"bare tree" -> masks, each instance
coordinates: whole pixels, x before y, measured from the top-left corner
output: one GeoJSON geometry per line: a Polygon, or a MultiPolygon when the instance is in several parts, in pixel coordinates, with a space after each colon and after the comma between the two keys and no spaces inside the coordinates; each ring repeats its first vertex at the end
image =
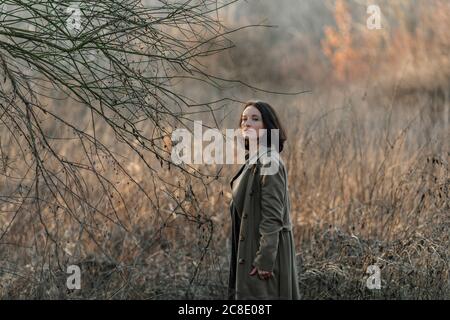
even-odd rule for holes
{"type": "Polygon", "coordinates": [[[178,90],[185,81],[203,82],[217,87],[221,79],[208,74],[202,69],[201,58],[233,46],[225,35],[236,30],[228,30],[220,23],[219,10],[235,1],[198,0],[168,1],[111,0],[107,1],[1,1],[0,8],[0,223],[0,255],[8,256],[13,248],[25,247],[31,250],[32,279],[38,286],[44,282],[46,269],[63,271],[75,250],[80,257],[87,240],[116,270],[127,256],[137,264],[141,253],[162,240],[161,232],[174,212],[212,231],[212,223],[196,203],[190,180],[197,177],[202,181],[209,178],[190,166],[180,165],[176,169],[184,178],[177,181],[164,180],[171,167],[170,154],[172,129],[187,126],[191,113],[213,112],[214,103],[197,103],[178,90]],[[154,225],[159,225],[144,242],[136,239],[133,221],[134,209],[130,207],[117,183],[130,184],[128,190],[139,193],[154,214],[154,225]],[[105,246],[105,240],[115,236],[105,231],[104,224],[113,225],[120,238],[129,237],[136,241],[136,252],[115,254],[113,245],[105,246]],[[153,181],[147,184],[135,177],[126,165],[133,157],[140,160],[153,181]],[[165,195],[174,205],[165,211],[159,199],[162,195],[158,185],[165,185],[165,195]],[[67,245],[69,241],[75,243],[73,250],[67,245]],[[70,240],[74,233],[77,240],[70,240]],[[166,173],[158,172],[162,167],[166,173]]]}

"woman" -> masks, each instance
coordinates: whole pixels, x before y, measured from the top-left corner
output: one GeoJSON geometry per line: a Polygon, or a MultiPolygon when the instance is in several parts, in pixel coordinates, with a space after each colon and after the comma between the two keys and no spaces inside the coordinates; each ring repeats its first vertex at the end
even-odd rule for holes
{"type": "Polygon", "coordinates": [[[287,184],[287,172],[284,164],[277,152],[282,152],[286,136],[275,112],[269,104],[262,102],[248,102],[245,106],[240,118],[241,135],[247,140],[255,138],[260,152],[248,154],[246,162],[231,181],[232,197],[230,208],[232,219],[232,247],[228,293],[230,299],[299,299],[299,292],[293,235],[290,214],[290,202],[287,184]],[[278,150],[272,147],[275,143],[271,143],[272,129],[278,129],[278,150]],[[269,167],[273,168],[274,161],[278,169],[275,173],[265,173],[264,169],[269,167]],[[266,139],[261,139],[263,133],[267,135],[266,139]],[[267,139],[267,146],[263,143],[267,139]]]}

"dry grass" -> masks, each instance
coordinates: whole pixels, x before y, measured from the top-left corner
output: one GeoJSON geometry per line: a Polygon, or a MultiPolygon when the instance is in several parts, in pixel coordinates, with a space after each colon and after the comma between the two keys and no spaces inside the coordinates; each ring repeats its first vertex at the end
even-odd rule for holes
{"type": "MultiPolygon", "coordinates": [[[[448,266],[450,176],[448,169],[448,147],[444,139],[447,133],[445,122],[435,123],[433,137],[425,137],[431,121],[420,117],[421,108],[412,108],[408,117],[403,113],[404,107],[392,111],[390,125],[378,128],[387,115],[377,111],[369,102],[360,101],[356,97],[334,96],[333,100],[341,104],[340,108],[325,107],[322,103],[332,98],[311,96],[299,104],[311,105],[310,111],[301,113],[291,108],[289,115],[281,111],[283,117],[298,118],[298,125],[289,128],[289,143],[284,157],[287,162],[297,249],[301,290],[304,298],[312,299],[334,298],[442,299],[449,297],[448,266]],[[368,290],[365,285],[367,267],[373,263],[381,267],[382,290],[368,290]]],[[[20,211],[20,219],[16,219],[1,243],[1,293],[2,298],[127,298],[160,299],[186,298],[207,299],[225,297],[229,254],[228,240],[230,228],[228,208],[230,197],[228,182],[235,168],[225,167],[220,178],[208,186],[209,199],[205,195],[205,188],[197,181],[186,181],[164,166],[158,174],[162,177],[192,188],[192,195],[171,193],[171,187],[158,182],[136,159],[131,158],[123,161],[146,190],[154,190],[160,204],[160,212],[155,212],[136,187],[126,182],[126,178],[109,167],[123,199],[116,203],[116,210],[127,231],[115,223],[108,201],[93,177],[85,177],[88,185],[92,185],[91,199],[97,199],[97,206],[110,214],[108,218],[91,214],[80,208],[76,213],[82,225],[70,215],[49,206],[44,209],[47,229],[57,238],[58,247],[47,235],[32,206],[20,211]],[[82,291],[73,291],[65,289],[66,265],[78,264],[82,271],[82,291]],[[187,217],[177,210],[177,198],[186,200],[183,204],[187,217]]],[[[8,216],[4,214],[2,225],[4,229],[8,216]]]]}
{"type": "MultiPolygon", "coordinates": [[[[346,42],[346,49],[358,63],[350,64],[345,52],[336,53],[330,45],[346,26],[346,21],[341,21],[334,27],[330,26],[317,49],[324,50],[333,71],[333,83],[314,84],[314,93],[289,100],[285,97],[269,99],[287,124],[288,144],[283,156],[288,167],[292,214],[298,257],[300,289],[304,299],[450,299],[448,234],[450,229],[449,118],[448,65],[448,56],[441,56],[446,28],[439,24],[433,42],[425,47],[426,36],[413,37],[402,23],[384,52],[380,71],[366,78],[364,59],[370,59],[371,46],[365,51],[359,50],[369,43],[379,44],[378,40],[359,34],[346,42]],[[366,289],[367,267],[374,264],[381,268],[382,290],[366,289]],[[407,68],[394,58],[400,49],[415,54],[407,68]],[[422,59],[427,47],[432,48],[429,59],[422,59]]],[[[101,140],[122,156],[121,163],[143,188],[139,190],[106,155],[97,166],[114,184],[117,189],[104,190],[92,174],[82,173],[88,191],[85,197],[106,215],[94,214],[88,207],[76,206],[77,201],[68,195],[67,199],[74,207],[73,212],[67,212],[42,196],[42,214],[37,216],[35,203],[27,200],[19,210],[16,202],[0,201],[0,297],[4,299],[173,299],[177,298],[206,299],[225,298],[228,278],[230,222],[228,206],[231,196],[228,182],[237,167],[224,166],[219,178],[206,179],[206,186],[158,163],[160,159],[148,158],[153,167],[160,167],[158,173],[149,172],[136,155],[126,154],[105,126],[101,140]],[[82,290],[66,289],[66,267],[72,264],[80,265],[82,272],[82,290]],[[143,190],[149,194],[152,202],[143,196],[143,190]]],[[[294,52],[281,69],[280,78],[292,79],[296,73],[304,73],[315,81],[322,81],[318,74],[329,72],[313,62],[320,55],[306,54],[303,67],[296,69],[295,47],[306,43],[287,43],[293,47],[277,49],[294,52]]],[[[23,200],[29,191],[25,183],[1,175],[0,180],[0,195],[10,194],[23,200]]],[[[430,17],[449,24],[445,3],[438,1],[423,12],[419,22],[434,26],[430,17]]],[[[3,174],[14,175],[8,165],[21,169],[21,164],[9,164],[4,153],[18,154],[19,150],[8,150],[7,135],[2,131],[2,148],[0,168],[3,174]]],[[[54,147],[76,160],[80,146],[69,141],[54,147]]],[[[80,123],[89,128],[90,115],[77,114],[80,123]]],[[[232,129],[239,114],[236,110],[231,120],[222,124],[232,129]]],[[[74,116],[75,108],[60,109],[65,116],[74,116]]],[[[203,172],[214,172],[219,168],[199,166],[203,172]]],[[[62,134],[57,127],[49,124],[49,131],[62,134]]],[[[343,1],[335,10],[346,11],[343,1]]]]}

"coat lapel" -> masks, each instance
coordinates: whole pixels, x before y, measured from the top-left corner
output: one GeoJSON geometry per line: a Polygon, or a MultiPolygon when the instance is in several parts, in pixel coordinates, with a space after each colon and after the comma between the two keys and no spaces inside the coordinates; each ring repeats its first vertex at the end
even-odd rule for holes
{"type": "MultiPolygon", "coordinates": [[[[232,189],[232,200],[237,210],[239,217],[240,217],[244,207],[247,184],[249,173],[248,167],[244,165],[239,172],[241,176],[239,180],[237,181],[239,185],[235,185],[232,189]]],[[[234,182],[238,176],[237,174],[233,179],[234,182]]]]}
{"type": "Polygon", "coordinates": [[[245,164],[241,166],[241,167],[235,176],[231,179],[230,184],[231,189],[234,181],[245,168],[245,164]]]}
{"type": "MultiPolygon", "coordinates": [[[[245,207],[246,201],[250,200],[248,196],[253,194],[253,187],[254,177],[256,173],[258,164],[254,163],[255,164],[244,164],[230,182],[230,186],[232,190],[232,200],[237,209],[239,218],[245,207]],[[233,187],[233,183],[239,175],[243,175],[239,181],[239,186],[233,187]]],[[[267,153],[268,149],[263,149],[261,153],[257,155],[256,163],[261,156],[267,153]]]]}

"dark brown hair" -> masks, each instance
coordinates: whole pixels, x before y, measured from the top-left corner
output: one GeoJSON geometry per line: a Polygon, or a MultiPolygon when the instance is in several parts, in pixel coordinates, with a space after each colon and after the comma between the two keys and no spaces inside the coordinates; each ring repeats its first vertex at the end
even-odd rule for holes
{"type": "Polygon", "coordinates": [[[280,153],[283,149],[284,143],[287,139],[285,131],[280,122],[277,115],[272,107],[268,103],[260,101],[250,101],[245,104],[240,117],[239,124],[239,128],[241,128],[242,118],[243,111],[249,106],[253,106],[258,109],[261,114],[264,127],[267,131],[267,142],[268,146],[271,146],[271,129],[279,129],[279,142],[278,144],[280,153]]]}

